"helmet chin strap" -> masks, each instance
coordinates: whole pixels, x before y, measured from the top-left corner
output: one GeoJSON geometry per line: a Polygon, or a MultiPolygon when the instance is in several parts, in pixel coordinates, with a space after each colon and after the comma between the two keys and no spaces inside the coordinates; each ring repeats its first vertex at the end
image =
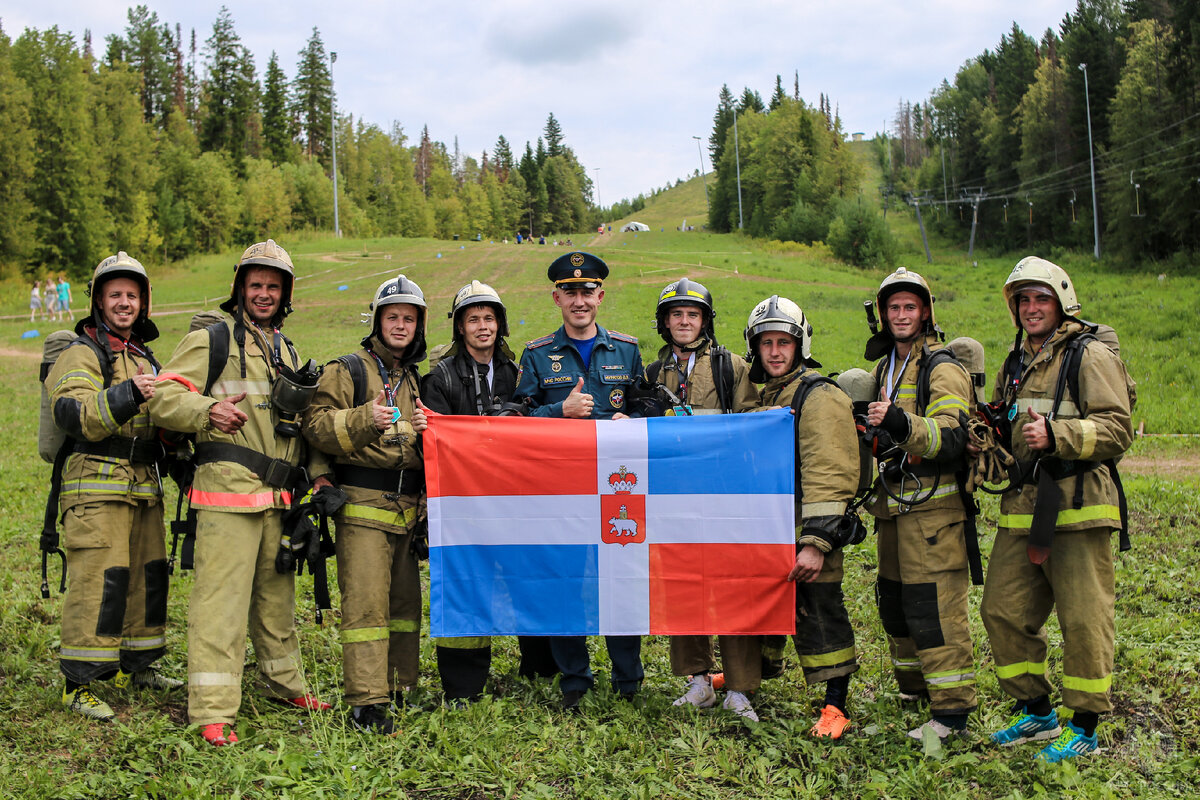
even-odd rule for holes
{"type": "Polygon", "coordinates": [[[672,339],[672,347],[677,348],[684,352],[693,352],[698,350],[708,342],[709,338],[706,331],[702,331],[700,335],[691,343],[687,345],[681,345],[677,343],[672,339]]]}

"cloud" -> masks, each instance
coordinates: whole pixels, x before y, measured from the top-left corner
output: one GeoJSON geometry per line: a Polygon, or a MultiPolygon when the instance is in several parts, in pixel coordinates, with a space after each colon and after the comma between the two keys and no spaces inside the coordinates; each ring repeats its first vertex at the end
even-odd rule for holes
{"type": "Polygon", "coordinates": [[[512,14],[509,9],[490,26],[485,43],[488,52],[504,60],[529,67],[587,64],[607,53],[620,51],[639,31],[634,21],[622,13],[614,13],[612,8],[576,6],[568,8],[555,8],[532,14],[512,14]]]}

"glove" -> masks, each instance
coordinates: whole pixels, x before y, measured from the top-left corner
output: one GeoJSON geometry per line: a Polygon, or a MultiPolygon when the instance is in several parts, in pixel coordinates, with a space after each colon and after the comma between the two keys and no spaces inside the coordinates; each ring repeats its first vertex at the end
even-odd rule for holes
{"type": "Polygon", "coordinates": [[[970,445],[978,449],[979,453],[971,458],[964,486],[968,492],[973,492],[984,484],[999,485],[1010,479],[1010,469],[1015,463],[1014,457],[1003,448],[996,440],[994,432],[987,422],[978,417],[973,417],[967,423],[967,432],[970,445]]]}
{"type": "Polygon", "coordinates": [[[905,442],[910,435],[910,425],[907,414],[900,409],[896,404],[890,404],[879,426],[889,433],[895,442],[905,442]]]}
{"type": "Polygon", "coordinates": [[[427,560],[429,556],[429,545],[428,522],[427,517],[422,517],[414,523],[412,530],[413,534],[410,545],[410,553],[418,560],[427,560]]]}

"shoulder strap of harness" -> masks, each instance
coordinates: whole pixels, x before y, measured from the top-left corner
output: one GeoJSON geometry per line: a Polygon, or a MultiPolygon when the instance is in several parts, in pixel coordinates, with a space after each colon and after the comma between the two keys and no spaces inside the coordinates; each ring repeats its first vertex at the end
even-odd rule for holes
{"type": "Polygon", "coordinates": [[[647,366],[646,371],[647,380],[651,385],[655,385],[657,382],[663,366],[661,360],[656,360],[647,366]]]}
{"type": "Polygon", "coordinates": [[[209,340],[209,358],[208,369],[203,394],[210,395],[212,389],[227,363],[230,350],[230,335],[228,326],[223,321],[212,324],[206,328],[209,340]]]}
{"type": "Polygon", "coordinates": [[[731,353],[722,346],[714,344],[710,349],[710,361],[718,400],[722,413],[728,414],[733,412],[733,397],[734,377],[731,353]]]}
{"type": "Polygon", "coordinates": [[[361,358],[354,353],[337,357],[335,361],[341,363],[345,366],[351,377],[353,385],[353,406],[357,407],[366,402],[366,372],[361,358]]]}
{"type": "Polygon", "coordinates": [[[947,348],[931,349],[923,345],[918,371],[916,390],[916,415],[924,416],[930,400],[930,386],[931,374],[936,365],[947,363],[959,363],[953,352],[947,348]]]}

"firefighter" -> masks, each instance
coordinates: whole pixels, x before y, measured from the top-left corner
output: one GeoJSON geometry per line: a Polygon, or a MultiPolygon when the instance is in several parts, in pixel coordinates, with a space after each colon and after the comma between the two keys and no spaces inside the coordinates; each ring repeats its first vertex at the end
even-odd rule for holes
{"type": "MultiPolygon", "coordinates": [[[[762,407],[795,406],[797,393],[803,392],[796,415],[796,482],[797,556],[787,579],[796,582],[796,629],[793,640],[807,684],[826,683],[823,709],[809,733],[818,738],[840,738],[848,726],[847,701],[850,675],[858,669],[854,637],[842,595],[844,530],[842,522],[859,484],[858,442],[849,397],[835,385],[815,371],[820,365],[811,355],[812,328],[800,308],[789,299],[773,296],[759,303],[751,312],[744,333],[750,355],[749,379],[762,384],[758,400],[762,407]]],[[[744,692],[729,691],[724,706],[749,719],[757,719],[744,692]]],[[[761,659],[746,658],[747,691],[757,689],[761,659]]]]}
{"type": "MultiPolygon", "coordinates": [[[[656,330],[665,342],[656,361],[647,366],[646,377],[649,383],[664,386],[691,415],[746,411],[757,405],[757,393],[749,378],[745,359],[717,345],[714,326],[715,313],[711,292],[699,282],[683,278],[669,284],[660,292],[656,309],[656,330]]],[[[707,708],[716,703],[712,677],[717,667],[711,636],[670,636],[670,660],[673,674],[688,677],[687,690],[673,704],[707,708]]],[[[761,669],[761,637],[723,635],[718,638],[727,689],[744,697],[757,686],[757,677],[761,669]]],[[[749,700],[734,699],[734,703],[753,715],[749,700]]]]}
{"type": "MultiPolygon", "coordinates": [[[[511,403],[519,371],[505,339],[509,333],[506,309],[498,293],[489,285],[473,279],[456,293],[448,315],[452,322],[452,342],[442,358],[421,381],[422,400],[432,411],[443,414],[483,416],[519,412],[511,403]]],[[[445,637],[436,641],[437,660],[445,698],[453,704],[472,701],[481,697],[491,665],[491,642],[489,637],[445,637]]],[[[517,673],[524,677],[551,677],[557,673],[548,637],[519,636],[520,661],[517,673]]]]}
{"type": "Polygon", "coordinates": [[[1091,327],[1077,316],[1081,307],[1067,272],[1049,261],[1029,256],[1016,264],[1002,292],[1018,331],[1013,357],[999,373],[992,396],[1011,425],[1011,452],[1020,468],[1020,479],[1002,496],[997,535],[990,559],[981,608],[1001,688],[1016,700],[1011,724],[990,736],[997,745],[1008,746],[1035,740],[1050,740],[1037,758],[1053,763],[1096,752],[1098,716],[1113,709],[1109,695],[1114,664],[1115,582],[1110,533],[1123,526],[1120,484],[1116,482],[1116,460],[1132,443],[1130,383],[1122,360],[1099,339],[1078,339],[1091,327]],[[1052,608],[1056,611],[1063,637],[1062,703],[1074,713],[1063,729],[1050,702],[1051,685],[1047,678],[1047,639],[1044,624],[1052,608]],[[1077,339],[1078,351],[1075,397],[1063,388],[1068,355],[1077,339]]]}
{"type": "Polygon", "coordinates": [[[225,314],[221,324],[187,334],[160,375],[150,406],[152,418],[163,428],[195,435],[197,465],[188,500],[197,511],[194,584],[189,605],[189,717],[207,743],[221,747],[238,741],[233,725],[240,704],[247,626],[256,653],[259,676],[266,695],[290,706],[312,711],[331,708],[306,690],[294,620],[294,573],[279,574],[274,567],[282,532],[282,516],[302,480],[303,440],[299,438],[297,407],[303,405],[304,392],[294,378],[305,369],[280,327],[291,310],[294,270],[289,254],[271,239],[248,247],[236,265],[230,297],[219,306],[225,314]],[[223,366],[211,343],[226,342],[223,366]],[[211,366],[217,378],[207,387],[211,366]]]}
{"type": "Polygon", "coordinates": [[[59,502],[69,587],[63,605],[59,664],[66,681],[61,701],[71,711],[105,722],[115,717],[111,707],[92,692],[91,682],[112,678],[115,686],[164,689],[179,688],[183,682],[161,675],[151,666],[165,654],[168,578],[159,467],[164,451],[145,404],[155,393],[155,377],[160,367],[148,345],[159,333],[150,318],[151,284],[143,266],[123,251],[100,262],[87,289],[91,299],[89,313],[74,326],[80,338],[60,355],[45,382],[56,423],[67,435],[65,463],[59,458],[59,502]]]}
{"type": "Polygon", "coordinates": [[[934,298],[923,276],[902,267],[882,281],[875,301],[882,328],[866,345],[866,359],[880,359],[873,370],[880,396],[868,406],[867,422],[878,435],[872,442],[879,462],[870,511],[876,518],[878,561],[877,602],[902,700],[928,700],[932,718],[908,733],[919,741],[927,727],[942,739],[965,732],[968,715],[977,707],[973,647],[968,620],[968,589],[971,578],[967,513],[956,475],[965,465],[966,430],[960,423],[975,395],[967,370],[949,355],[937,356],[944,338],[933,313],[934,298]]]}
{"type": "MultiPolygon", "coordinates": [[[[603,328],[596,321],[596,313],[605,296],[602,284],[610,269],[602,259],[588,253],[573,251],[553,260],[546,273],[555,286],[551,296],[561,312],[563,324],[555,333],[527,342],[521,360],[515,399],[530,400],[533,416],[565,418],[628,419],[626,397],[643,373],[637,338],[603,328]]],[[[575,712],[584,694],[594,685],[585,636],[558,636],[551,639],[551,648],[562,676],[563,708],[575,712]]],[[[637,636],[606,636],[606,644],[613,666],[613,686],[622,698],[632,700],[645,676],[640,657],[641,639],[637,636]]]]}
{"type": "Polygon", "coordinates": [[[336,516],[345,699],[351,707],[350,723],[360,731],[393,734],[392,702],[403,705],[403,693],[415,687],[418,679],[421,599],[418,559],[427,553],[424,476],[419,436],[428,425],[419,396],[418,364],[426,357],[426,302],[419,286],[402,274],[379,285],[368,308],[372,315],[372,330],[361,342],[361,349],[328,365],[306,417],[305,437],[333,460],[333,473],[317,480],[318,487],[332,477],[349,498],[336,516]]]}

